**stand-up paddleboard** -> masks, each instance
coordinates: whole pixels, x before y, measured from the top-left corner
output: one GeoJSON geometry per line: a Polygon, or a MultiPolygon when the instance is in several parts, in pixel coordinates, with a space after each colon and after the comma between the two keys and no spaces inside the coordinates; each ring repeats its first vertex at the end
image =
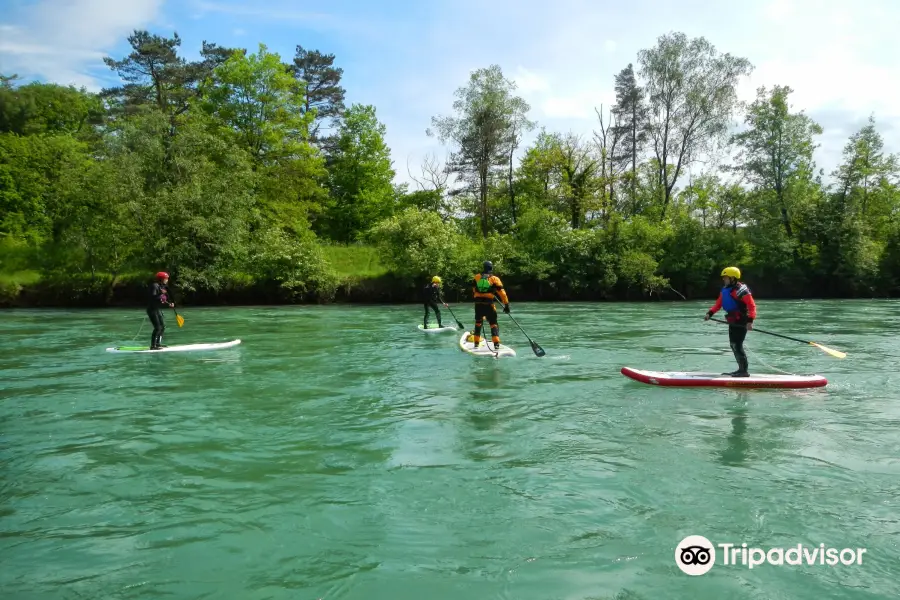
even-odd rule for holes
{"type": "Polygon", "coordinates": [[[823,387],[827,385],[827,378],[817,375],[794,375],[764,374],[752,375],[748,377],[736,377],[714,373],[690,372],[663,372],[635,369],[628,367],[623,367],[620,373],[634,380],[651,385],[679,387],[716,387],[739,388],[808,388],[823,387]]]}
{"type": "Polygon", "coordinates": [[[203,343],[180,345],[167,346],[158,350],[150,350],[149,346],[123,346],[107,348],[107,352],[118,353],[149,353],[182,352],[217,350],[233,347],[241,343],[241,339],[237,339],[228,342],[216,343],[203,343]]]}
{"type": "Polygon", "coordinates": [[[421,324],[417,326],[419,330],[429,334],[434,333],[440,333],[453,332],[457,331],[456,327],[452,326],[434,327],[424,328],[424,325],[421,324]]]}
{"type": "Polygon", "coordinates": [[[516,356],[516,351],[506,345],[501,344],[499,350],[494,350],[494,344],[490,340],[490,336],[487,340],[483,337],[477,349],[474,347],[474,343],[470,340],[471,332],[464,332],[459,341],[459,346],[461,350],[470,354],[478,356],[485,356],[497,358],[508,356],[516,356]]]}

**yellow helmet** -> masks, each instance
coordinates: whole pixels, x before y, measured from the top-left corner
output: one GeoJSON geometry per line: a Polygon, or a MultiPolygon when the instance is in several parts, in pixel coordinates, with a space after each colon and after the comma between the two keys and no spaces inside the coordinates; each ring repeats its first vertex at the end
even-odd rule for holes
{"type": "Polygon", "coordinates": [[[437,276],[434,276],[432,279],[432,283],[442,284],[441,283],[441,278],[437,276]]]}
{"type": "Polygon", "coordinates": [[[731,277],[735,279],[741,279],[741,272],[739,268],[735,267],[727,267],[721,272],[721,276],[726,276],[731,277]]]}

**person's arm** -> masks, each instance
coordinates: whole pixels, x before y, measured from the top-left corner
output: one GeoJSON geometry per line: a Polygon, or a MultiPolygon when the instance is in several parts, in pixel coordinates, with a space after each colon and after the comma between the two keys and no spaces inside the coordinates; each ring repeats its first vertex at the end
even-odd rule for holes
{"type": "Polygon", "coordinates": [[[722,302],[721,291],[714,305],[707,311],[706,319],[710,318],[718,312],[722,307],[722,302]]]}
{"type": "Polygon", "coordinates": [[[744,288],[746,291],[737,298],[747,307],[747,313],[748,323],[752,323],[757,315],[755,301],[749,289],[744,288]]]}
{"type": "Polygon", "coordinates": [[[509,300],[504,288],[501,280],[496,276],[492,276],[492,280],[491,282],[494,286],[497,294],[504,305],[505,311],[508,311],[509,300]]]}

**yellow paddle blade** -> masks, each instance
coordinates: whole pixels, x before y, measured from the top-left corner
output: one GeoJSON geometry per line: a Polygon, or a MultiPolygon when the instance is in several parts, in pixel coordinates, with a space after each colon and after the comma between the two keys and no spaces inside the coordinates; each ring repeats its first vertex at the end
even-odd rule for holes
{"type": "Polygon", "coordinates": [[[837,358],[843,359],[847,356],[846,353],[836,350],[827,347],[820,344],[814,342],[810,342],[810,344],[831,355],[837,358]]]}
{"type": "Polygon", "coordinates": [[[179,327],[183,327],[184,323],[184,320],[182,316],[180,315],[176,315],[176,320],[179,327]]]}

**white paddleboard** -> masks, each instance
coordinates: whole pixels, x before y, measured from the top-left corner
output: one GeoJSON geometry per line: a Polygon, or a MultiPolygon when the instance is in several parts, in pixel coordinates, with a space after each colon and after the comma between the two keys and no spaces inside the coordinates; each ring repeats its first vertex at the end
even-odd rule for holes
{"type": "Polygon", "coordinates": [[[425,333],[438,333],[453,332],[457,331],[456,327],[451,326],[435,327],[429,326],[429,328],[425,330],[424,325],[420,324],[417,328],[425,333]]]}
{"type": "Polygon", "coordinates": [[[202,343],[170,346],[157,350],[150,350],[149,346],[123,346],[107,348],[105,351],[115,353],[149,353],[182,352],[216,350],[233,347],[241,343],[241,339],[236,339],[228,342],[216,343],[202,343]]]}
{"type": "Polygon", "coordinates": [[[485,356],[497,358],[505,356],[516,356],[516,351],[506,345],[501,344],[499,350],[494,350],[494,344],[490,340],[490,336],[486,339],[483,337],[477,349],[474,347],[474,343],[468,339],[472,334],[468,331],[463,333],[459,341],[459,346],[461,350],[470,354],[478,356],[485,356]]]}

